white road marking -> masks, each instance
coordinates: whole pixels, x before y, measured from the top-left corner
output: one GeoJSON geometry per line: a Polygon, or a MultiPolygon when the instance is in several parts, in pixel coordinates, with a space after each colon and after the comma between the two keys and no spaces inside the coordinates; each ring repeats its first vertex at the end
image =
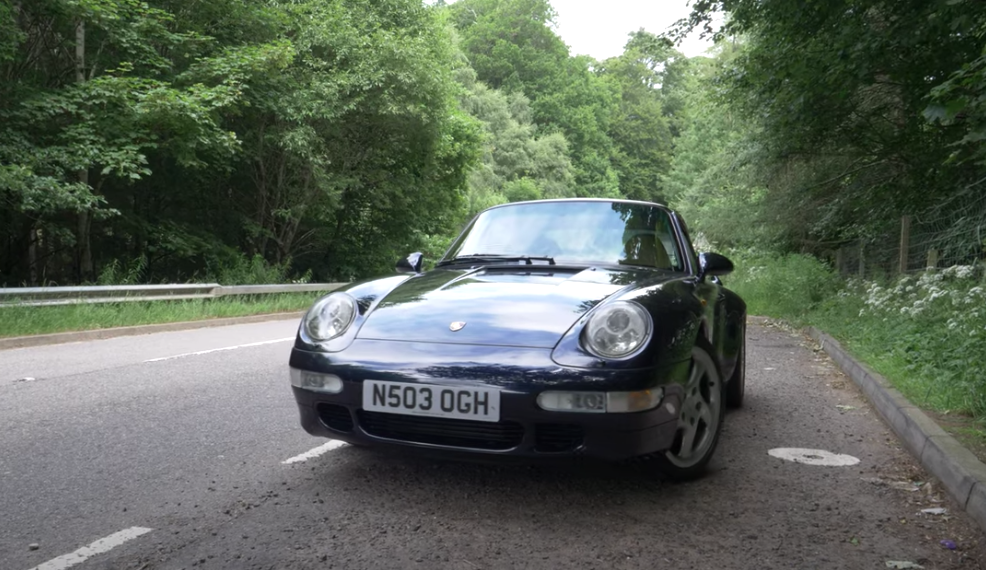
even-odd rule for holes
{"type": "Polygon", "coordinates": [[[322,445],[302,454],[288,459],[282,462],[282,464],[290,464],[305,461],[319,456],[327,452],[347,445],[347,443],[339,440],[332,440],[327,443],[322,445]]]}
{"type": "Polygon", "coordinates": [[[220,348],[206,350],[176,355],[145,360],[144,363],[155,362],[186,357],[206,354],[216,352],[232,350],[243,348],[258,346],[277,343],[290,341],[294,340],[294,337],[285,338],[272,340],[220,348]]]}
{"type": "Polygon", "coordinates": [[[153,529],[140,527],[131,527],[98,540],[73,552],[53,559],[31,569],[32,570],[63,570],[83,562],[91,557],[108,551],[132,539],[151,531],[153,529]]]}
{"type": "Polygon", "coordinates": [[[776,448],[768,451],[769,455],[785,460],[809,465],[828,466],[849,466],[858,464],[861,460],[850,455],[838,454],[823,450],[798,448],[776,448]]]}

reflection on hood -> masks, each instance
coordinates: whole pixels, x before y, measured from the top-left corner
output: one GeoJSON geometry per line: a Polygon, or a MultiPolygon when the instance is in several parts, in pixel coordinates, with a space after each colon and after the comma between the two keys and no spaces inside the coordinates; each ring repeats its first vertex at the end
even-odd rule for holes
{"type": "Polygon", "coordinates": [[[635,280],[636,271],[593,268],[584,270],[555,270],[545,267],[494,266],[476,270],[439,269],[407,280],[386,296],[361,327],[357,338],[366,339],[552,348],[566,331],[590,308],[635,280]]]}

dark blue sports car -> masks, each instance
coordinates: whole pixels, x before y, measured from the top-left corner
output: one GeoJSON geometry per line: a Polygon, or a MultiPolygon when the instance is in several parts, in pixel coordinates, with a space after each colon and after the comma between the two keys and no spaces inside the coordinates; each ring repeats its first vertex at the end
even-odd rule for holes
{"type": "Polygon", "coordinates": [[[511,203],[487,209],[473,219],[431,271],[422,271],[422,257],[417,252],[398,262],[396,275],[354,283],[320,298],[304,316],[290,358],[291,381],[305,431],[355,444],[474,454],[534,458],[592,457],[611,461],[646,456],[672,479],[699,477],[717,446],[726,406],[741,406],[744,394],[746,303],[717,279],[734,267],[725,257],[712,253],[695,254],[684,221],[674,212],[658,204],[622,200],[568,199],[511,203]]]}

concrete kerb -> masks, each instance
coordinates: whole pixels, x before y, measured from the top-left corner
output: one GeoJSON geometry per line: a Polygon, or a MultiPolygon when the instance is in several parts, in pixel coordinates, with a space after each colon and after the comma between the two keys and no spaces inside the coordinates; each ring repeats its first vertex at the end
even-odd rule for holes
{"type": "Polygon", "coordinates": [[[885,379],[857,361],[845,351],[835,339],[811,326],[807,332],[861,389],[878,412],[892,428],[908,449],[927,471],[937,478],[948,492],[979,525],[982,529],[986,531],[986,465],[895,389],[891,388],[885,379]]]}
{"type": "Polygon", "coordinates": [[[106,339],[124,336],[128,336],[175,331],[253,323],[292,318],[295,317],[300,319],[304,312],[272,313],[239,317],[217,318],[169,323],[121,327],[18,337],[0,338],[0,350],[66,343],[106,339]]]}

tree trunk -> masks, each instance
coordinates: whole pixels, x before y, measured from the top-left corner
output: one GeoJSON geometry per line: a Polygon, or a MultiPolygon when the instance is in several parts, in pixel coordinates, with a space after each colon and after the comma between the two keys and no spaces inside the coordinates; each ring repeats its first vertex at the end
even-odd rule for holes
{"type": "Polygon", "coordinates": [[[27,261],[28,269],[28,281],[31,286],[36,286],[38,283],[37,258],[38,259],[37,253],[38,231],[36,226],[36,222],[32,222],[29,228],[28,235],[27,261]]]}
{"type": "MultiPolygon", "coordinates": [[[[78,218],[77,245],[79,254],[79,282],[92,281],[94,272],[90,237],[91,231],[91,216],[89,210],[79,211],[78,218]]],[[[87,182],[83,178],[82,182],[87,182]]]]}
{"type": "MultiPolygon", "coordinates": [[[[78,212],[77,227],[77,277],[80,282],[91,281],[94,273],[91,246],[91,212],[87,209],[78,212]]],[[[76,66],[76,82],[81,83],[85,81],[85,23],[80,19],[76,26],[76,48],[75,52],[76,66]]],[[[88,169],[84,168],[78,172],[78,178],[81,184],[89,185],[89,176],[88,169]]]]}

